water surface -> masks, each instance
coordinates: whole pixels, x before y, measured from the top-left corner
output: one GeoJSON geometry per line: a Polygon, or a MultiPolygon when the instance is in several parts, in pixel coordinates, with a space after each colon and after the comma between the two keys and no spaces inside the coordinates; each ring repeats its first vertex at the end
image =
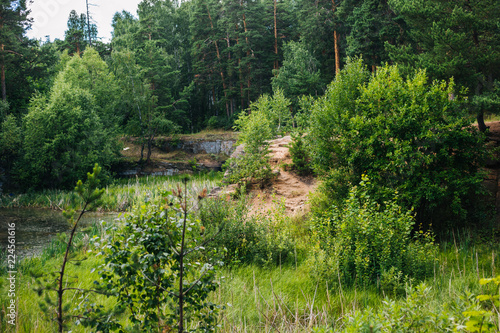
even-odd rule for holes
{"type": "MultiPolygon", "coordinates": [[[[45,209],[23,208],[0,208],[0,246],[3,251],[7,248],[8,240],[8,224],[15,223],[16,254],[19,259],[30,256],[39,254],[42,250],[58,233],[71,231],[71,226],[63,216],[61,212],[45,209]]],[[[107,222],[113,222],[116,218],[118,213],[106,213],[106,214],[91,212],[87,212],[83,217],[78,227],[84,227],[103,220],[107,222]]]]}

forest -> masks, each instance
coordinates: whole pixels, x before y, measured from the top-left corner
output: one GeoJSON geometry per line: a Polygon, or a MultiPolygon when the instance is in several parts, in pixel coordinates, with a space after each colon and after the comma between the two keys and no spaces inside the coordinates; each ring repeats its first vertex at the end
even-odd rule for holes
{"type": "Polygon", "coordinates": [[[484,185],[500,168],[496,137],[487,120],[498,120],[500,109],[500,4],[494,0],[235,0],[142,0],[135,13],[117,12],[112,19],[112,40],[105,43],[85,13],[69,12],[64,40],[37,40],[26,37],[32,22],[26,0],[0,1],[0,62],[2,99],[0,103],[0,209],[36,207],[61,209],[71,228],[53,239],[41,254],[16,263],[16,313],[9,312],[12,269],[6,260],[16,247],[6,247],[0,262],[0,330],[8,332],[189,332],[500,332],[498,259],[500,230],[495,194],[484,185]],[[117,172],[123,162],[123,138],[132,138],[141,148],[134,165],[150,166],[157,139],[207,131],[235,131],[245,154],[227,159],[223,172],[200,173],[194,158],[192,176],[120,178],[117,172]],[[318,185],[307,201],[309,209],[297,215],[288,214],[286,202],[272,195],[273,208],[256,213],[251,204],[260,198],[253,190],[271,193],[280,171],[318,185]],[[121,212],[116,222],[81,225],[80,220],[87,211],[121,212]],[[274,139],[290,136],[289,163],[273,161],[271,145],[274,139]],[[229,185],[236,189],[226,196],[209,196],[211,189],[229,185]]]}

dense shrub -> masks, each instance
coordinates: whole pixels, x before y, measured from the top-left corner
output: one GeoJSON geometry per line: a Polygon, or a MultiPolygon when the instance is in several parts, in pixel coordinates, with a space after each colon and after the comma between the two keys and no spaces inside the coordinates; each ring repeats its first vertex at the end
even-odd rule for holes
{"type": "Polygon", "coordinates": [[[321,247],[325,251],[327,258],[327,266],[339,275],[346,284],[370,285],[382,284],[384,288],[391,292],[398,288],[407,278],[422,279],[432,272],[435,249],[431,235],[427,234],[418,234],[417,239],[413,240],[411,234],[412,229],[415,222],[411,211],[405,211],[393,200],[384,202],[382,206],[372,199],[369,194],[372,185],[365,176],[359,186],[353,187],[350,191],[349,197],[342,208],[333,207],[327,215],[314,221],[314,228],[321,247]]]}
{"type": "Polygon", "coordinates": [[[293,260],[294,248],[294,241],[282,223],[272,216],[260,217],[252,217],[248,216],[247,202],[243,199],[236,203],[221,198],[204,201],[200,210],[200,220],[209,233],[217,229],[223,224],[222,230],[208,246],[215,248],[220,253],[224,253],[222,260],[227,264],[249,264],[254,263],[260,265],[278,264],[293,260]]]}
{"type": "Polygon", "coordinates": [[[228,182],[235,183],[247,179],[250,177],[256,180],[267,180],[271,175],[271,168],[268,155],[268,149],[269,145],[267,141],[273,137],[272,125],[271,122],[264,112],[257,110],[248,115],[242,113],[236,121],[237,128],[241,131],[238,141],[239,144],[244,144],[244,155],[229,159],[226,163],[229,175],[228,182]]]}
{"type": "Polygon", "coordinates": [[[463,107],[464,100],[459,97],[451,98],[456,93],[453,81],[429,83],[425,71],[416,72],[414,76],[406,79],[400,74],[396,66],[380,67],[371,77],[361,61],[351,61],[330,86],[325,96],[317,101],[313,107],[310,132],[307,137],[310,142],[314,168],[325,180],[325,191],[329,199],[339,203],[346,198],[350,186],[359,182],[363,173],[367,174],[375,185],[373,194],[380,203],[395,189],[399,190],[401,203],[408,208],[414,207],[418,221],[430,224],[439,229],[449,226],[444,222],[457,223],[471,218],[471,212],[475,209],[473,200],[481,190],[482,175],[479,170],[487,154],[484,145],[484,135],[470,125],[470,119],[463,107]]]}
{"type": "Polygon", "coordinates": [[[256,102],[252,103],[250,113],[241,113],[235,123],[235,129],[240,131],[238,143],[244,145],[244,155],[229,159],[226,164],[228,168],[229,182],[234,183],[242,181],[247,181],[251,178],[254,181],[264,181],[270,178],[272,174],[268,154],[269,141],[279,134],[283,134],[289,132],[293,126],[293,119],[290,110],[290,102],[279,88],[272,97],[265,95],[261,96],[256,102]]]}
{"type": "Polygon", "coordinates": [[[82,58],[76,56],[70,59],[55,80],[48,97],[39,94],[34,96],[30,102],[29,111],[23,120],[24,141],[23,146],[23,155],[15,168],[18,175],[17,180],[27,188],[54,187],[67,187],[84,177],[87,171],[97,163],[107,169],[117,156],[119,149],[114,130],[114,119],[110,114],[114,112],[116,86],[106,64],[99,56],[95,50],[88,49],[82,58]]]}
{"type": "MultiPolygon", "coordinates": [[[[188,193],[185,180],[184,190],[179,185],[178,189],[164,193],[165,200],[163,204],[157,200],[144,203],[125,216],[124,224],[112,242],[102,241],[104,262],[100,269],[100,279],[96,286],[103,289],[108,295],[116,297],[117,303],[110,313],[98,314],[99,308],[89,309],[86,315],[93,318],[85,324],[104,332],[109,326],[120,328],[120,331],[148,332],[157,331],[193,331],[213,332],[217,323],[219,306],[210,301],[209,296],[218,286],[215,276],[215,268],[223,264],[204,246],[210,243],[212,234],[207,233],[200,221],[190,214],[192,210],[187,197],[188,193]],[[111,315],[120,315],[126,308],[129,321],[124,325],[120,323],[111,323],[111,315]]],[[[206,190],[199,194],[200,199],[204,197],[206,190]]]]}
{"type": "Polygon", "coordinates": [[[95,104],[91,94],[87,91],[64,84],[58,84],[49,100],[40,97],[32,101],[29,112],[24,119],[24,155],[19,167],[19,180],[27,187],[67,187],[86,174],[87,170],[96,163],[108,167],[117,154],[117,145],[111,133],[105,128],[94,108],[95,104]]]}
{"type": "Polygon", "coordinates": [[[305,143],[305,141],[300,134],[294,133],[296,134],[292,134],[292,140],[289,146],[289,150],[292,160],[292,168],[300,175],[307,175],[312,173],[312,169],[310,163],[310,158],[308,148],[305,143]]]}

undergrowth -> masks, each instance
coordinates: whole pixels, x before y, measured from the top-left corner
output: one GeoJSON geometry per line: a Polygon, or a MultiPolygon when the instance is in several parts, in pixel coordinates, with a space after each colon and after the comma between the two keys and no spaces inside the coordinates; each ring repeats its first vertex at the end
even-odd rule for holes
{"type": "MultiPolygon", "coordinates": [[[[428,268],[429,273],[418,281],[411,279],[402,280],[396,292],[376,281],[372,284],[349,284],[339,275],[332,279],[317,274],[321,261],[318,242],[311,234],[311,221],[306,217],[287,217],[283,212],[283,203],[279,201],[269,213],[250,217],[244,197],[240,202],[225,201],[206,201],[201,207],[199,218],[208,232],[221,221],[225,221],[227,228],[220,233],[213,246],[222,250],[225,266],[217,271],[216,280],[219,286],[209,297],[211,302],[224,305],[226,309],[219,316],[220,332],[390,332],[398,331],[425,332],[472,332],[480,323],[482,332],[495,332],[499,331],[498,316],[491,302],[478,299],[479,295],[498,295],[498,286],[493,283],[478,283],[482,279],[500,275],[498,263],[499,244],[493,235],[480,237],[471,231],[454,231],[442,236],[435,246],[435,256],[428,268]]],[[[64,236],[60,236],[37,257],[25,260],[18,266],[18,302],[19,324],[17,328],[7,326],[4,312],[0,312],[0,331],[12,332],[53,332],[56,326],[38,310],[37,297],[33,289],[34,280],[29,274],[29,270],[53,271],[62,255],[64,236]]],[[[88,257],[78,266],[71,265],[69,275],[80,276],[79,284],[81,288],[90,288],[99,277],[93,269],[104,262],[96,245],[105,246],[115,240],[114,235],[122,230],[118,224],[104,235],[104,226],[95,224],[79,234],[75,251],[80,258],[88,257]]],[[[1,270],[0,307],[6,308],[6,270],[1,270]]],[[[98,297],[95,301],[111,309],[115,304],[113,298],[98,297]]],[[[72,332],[86,332],[83,327],[73,325],[72,332]]],[[[117,318],[122,324],[127,324],[127,313],[117,318]]],[[[73,301],[76,306],[80,301],[76,293],[73,301]]]]}

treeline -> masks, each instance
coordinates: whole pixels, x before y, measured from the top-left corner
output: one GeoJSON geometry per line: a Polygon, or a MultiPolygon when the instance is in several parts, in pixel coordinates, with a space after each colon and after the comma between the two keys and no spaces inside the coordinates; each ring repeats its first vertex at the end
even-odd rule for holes
{"type": "Polygon", "coordinates": [[[500,5],[493,0],[443,2],[437,0],[415,1],[393,0],[288,0],[230,1],[200,0],[182,1],[146,0],[139,4],[136,15],[126,12],[116,13],[113,19],[113,37],[110,43],[99,42],[97,28],[82,14],[71,12],[64,40],[38,41],[25,37],[31,21],[25,1],[4,1],[0,6],[0,55],[2,90],[0,142],[1,162],[6,174],[21,187],[51,187],[69,183],[80,174],[72,167],[83,162],[82,171],[97,162],[108,168],[118,151],[114,143],[118,133],[142,137],[144,159],[148,160],[154,136],[176,132],[195,132],[207,127],[231,128],[238,113],[247,110],[261,95],[279,92],[289,99],[292,116],[307,113],[307,102],[300,102],[300,96],[321,96],[349,57],[362,57],[372,72],[383,63],[399,63],[403,74],[411,74],[418,68],[426,68],[429,80],[454,78],[458,88],[469,97],[467,107],[477,118],[481,129],[486,129],[482,120],[485,112],[497,112],[499,103],[497,79],[500,73],[500,5]],[[100,133],[97,137],[81,128],[88,125],[88,129],[100,133]]]}

